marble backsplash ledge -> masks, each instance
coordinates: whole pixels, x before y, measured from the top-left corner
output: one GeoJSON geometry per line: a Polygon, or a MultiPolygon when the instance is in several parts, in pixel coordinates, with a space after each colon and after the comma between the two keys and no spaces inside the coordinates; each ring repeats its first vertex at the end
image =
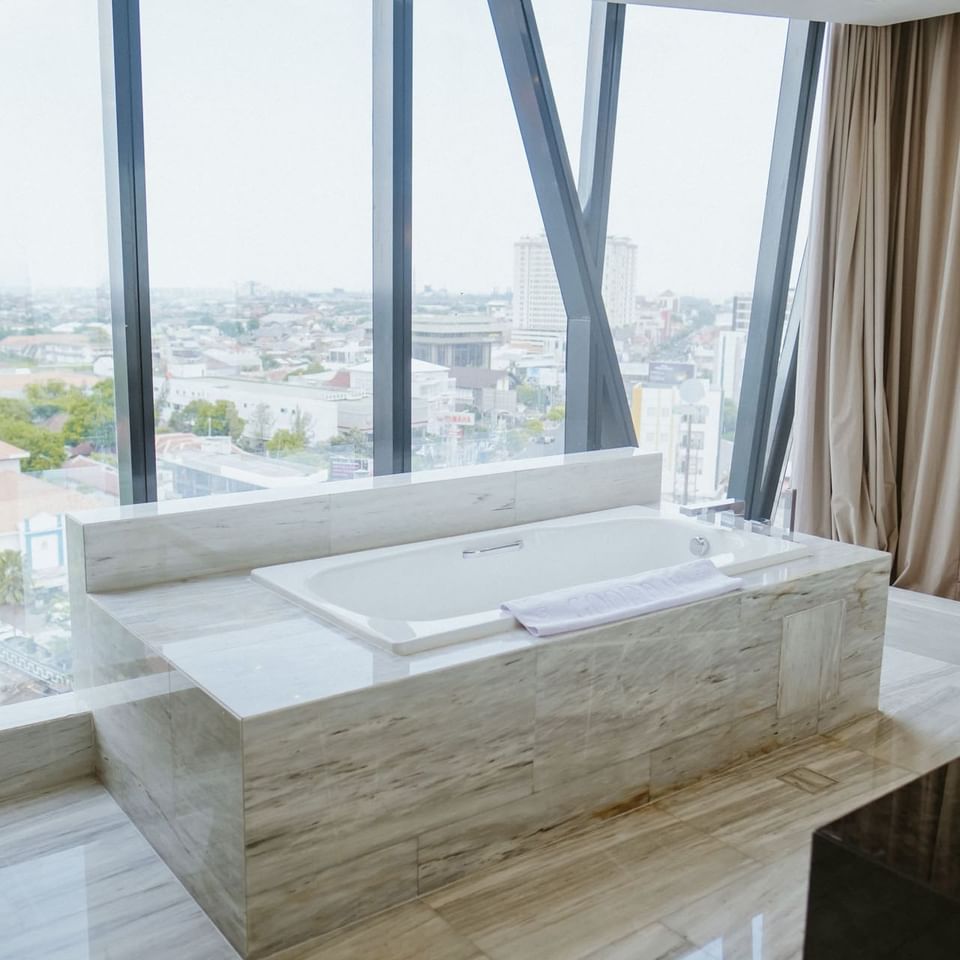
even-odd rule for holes
{"type": "Polygon", "coordinates": [[[71,579],[92,593],[120,590],[372,548],[493,529],[531,521],[634,504],[657,504],[660,499],[661,456],[625,448],[467,468],[333,483],[296,491],[261,492],[89,511],[67,517],[68,550],[83,562],[72,566],[71,579]]]}

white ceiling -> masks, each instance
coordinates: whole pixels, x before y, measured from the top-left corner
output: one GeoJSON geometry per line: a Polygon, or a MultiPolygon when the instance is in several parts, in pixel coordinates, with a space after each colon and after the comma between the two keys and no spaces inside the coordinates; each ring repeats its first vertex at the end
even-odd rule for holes
{"type": "Polygon", "coordinates": [[[960,11],[960,0],[626,0],[630,2],[654,5],[798,18],[797,19],[881,25],[941,15],[960,11]]]}

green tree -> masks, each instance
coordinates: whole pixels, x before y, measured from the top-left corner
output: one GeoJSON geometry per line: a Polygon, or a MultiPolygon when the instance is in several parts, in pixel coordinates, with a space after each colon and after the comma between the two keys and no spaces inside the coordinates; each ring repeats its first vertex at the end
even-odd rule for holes
{"type": "Polygon", "coordinates": [[[19,421],[27,423],[31,423],[31,411],[28,405],[21,400],[16,399],[0,398],[0,419],[6,419],[19,421]]]}
{"type": "Polygon", "coordinates": [[[255,407],[250,421],[251,433],[254,439],[258,441],[262,445],[267,439],[275,422],[270,406],[265,403],[260,403],[255,407]]]}
{"type": "Polygon", "coordinates": [[[565,416],[565,407],[561,405],[551,407],[547,414],[547,420],[554,422],[559,422],[564,420],[565,416]]]}
{"type": "Polygon", "coordinates": [[[0,605],[15,606],[22,606],[24,599],[24,584],[21,553],[15,550],[2,550],[0,554],[0,605]]]}
{"type": "Polygon", "coordinates": [[[269,453],[278,455],[288,453],[298,452],[305,448],[306,444],[303,435],[293,431],[282,428],[275,432],[266,445],[266,449],[269,453]]]}
{"type": "Polygon", "coordinates": [[[335,437],[330,440],[331,452],[337,455],[342,455],[352,454],[356,456],[368,458],[372,456],[372,443],[367,432],[357,428],[349,428],[343,430],[335,437]]]}
{"type": "Polygon", "coordinates": [[[43,383],[28,384],[24,391],[25,399],[32,409],[33,417],[37,419],[45,419],[59,412],[66,410],[73,393],[80,393],[78,389],[69,387],[63,380],[51,380],[43,383]]]}
{"type": "Polygon", "coordinates": [[[191,433],[201,436],[230,436],[235,442],[244,430],[245,422],[239,415],[234,403],[226,400],[220,400],[213,402],[202,400],[194,400],[181,409],[174,412],[170,418],[171,428],[176,431],[191,433]]]}
{"type": "Polygon", "coordinates": [[[22,470],[29,472],[56,469],[62,466],[66,458],[63,434],[49,431],[30,423],[18,419],[0,418],[0,439],[29,452],[30,456],[22,462],[22,470]]]}
{"type": "Polygon", "coordinates": [[[66,407],[69,417],[64,427],[64,438],[68,444],[75,445],[84,442],[90,442],[99,450],[116,450],[116,431],[114,397],[114,380],[108,379],[99,382],[93,386],[88,394],[78,392],[70,397],[66,407]]]}
{"type": "Polygon", "coordinates": [[[539,407],[541,400],[541,390],[536,386],[529,384],[520,384],[517,388],[517,397],[520,403],[527,407],[539,407]]]}

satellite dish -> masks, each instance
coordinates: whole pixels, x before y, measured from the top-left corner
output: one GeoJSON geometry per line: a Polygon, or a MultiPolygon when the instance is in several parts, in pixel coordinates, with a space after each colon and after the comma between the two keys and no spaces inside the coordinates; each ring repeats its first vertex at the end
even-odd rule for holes
{"type": "Polygon", "coordinates": [[[679,392],[681,400],[686,404],[694,405],[699,403],[703,400],[706,391],[702,381],[695,379],[687,379],[679,385],[679,392]]]}

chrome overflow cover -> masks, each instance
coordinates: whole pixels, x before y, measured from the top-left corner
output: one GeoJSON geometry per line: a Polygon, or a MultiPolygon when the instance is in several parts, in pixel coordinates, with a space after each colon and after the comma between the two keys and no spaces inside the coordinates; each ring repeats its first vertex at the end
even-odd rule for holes
{"type": "Polygon", "coordinates": [[[704,557],[708,555],[710,551],[710,544],[707,538],[700,536],[696,536],[691,539],[689,544],[691,553],[695,556],[700,557],[704,557]]]}

